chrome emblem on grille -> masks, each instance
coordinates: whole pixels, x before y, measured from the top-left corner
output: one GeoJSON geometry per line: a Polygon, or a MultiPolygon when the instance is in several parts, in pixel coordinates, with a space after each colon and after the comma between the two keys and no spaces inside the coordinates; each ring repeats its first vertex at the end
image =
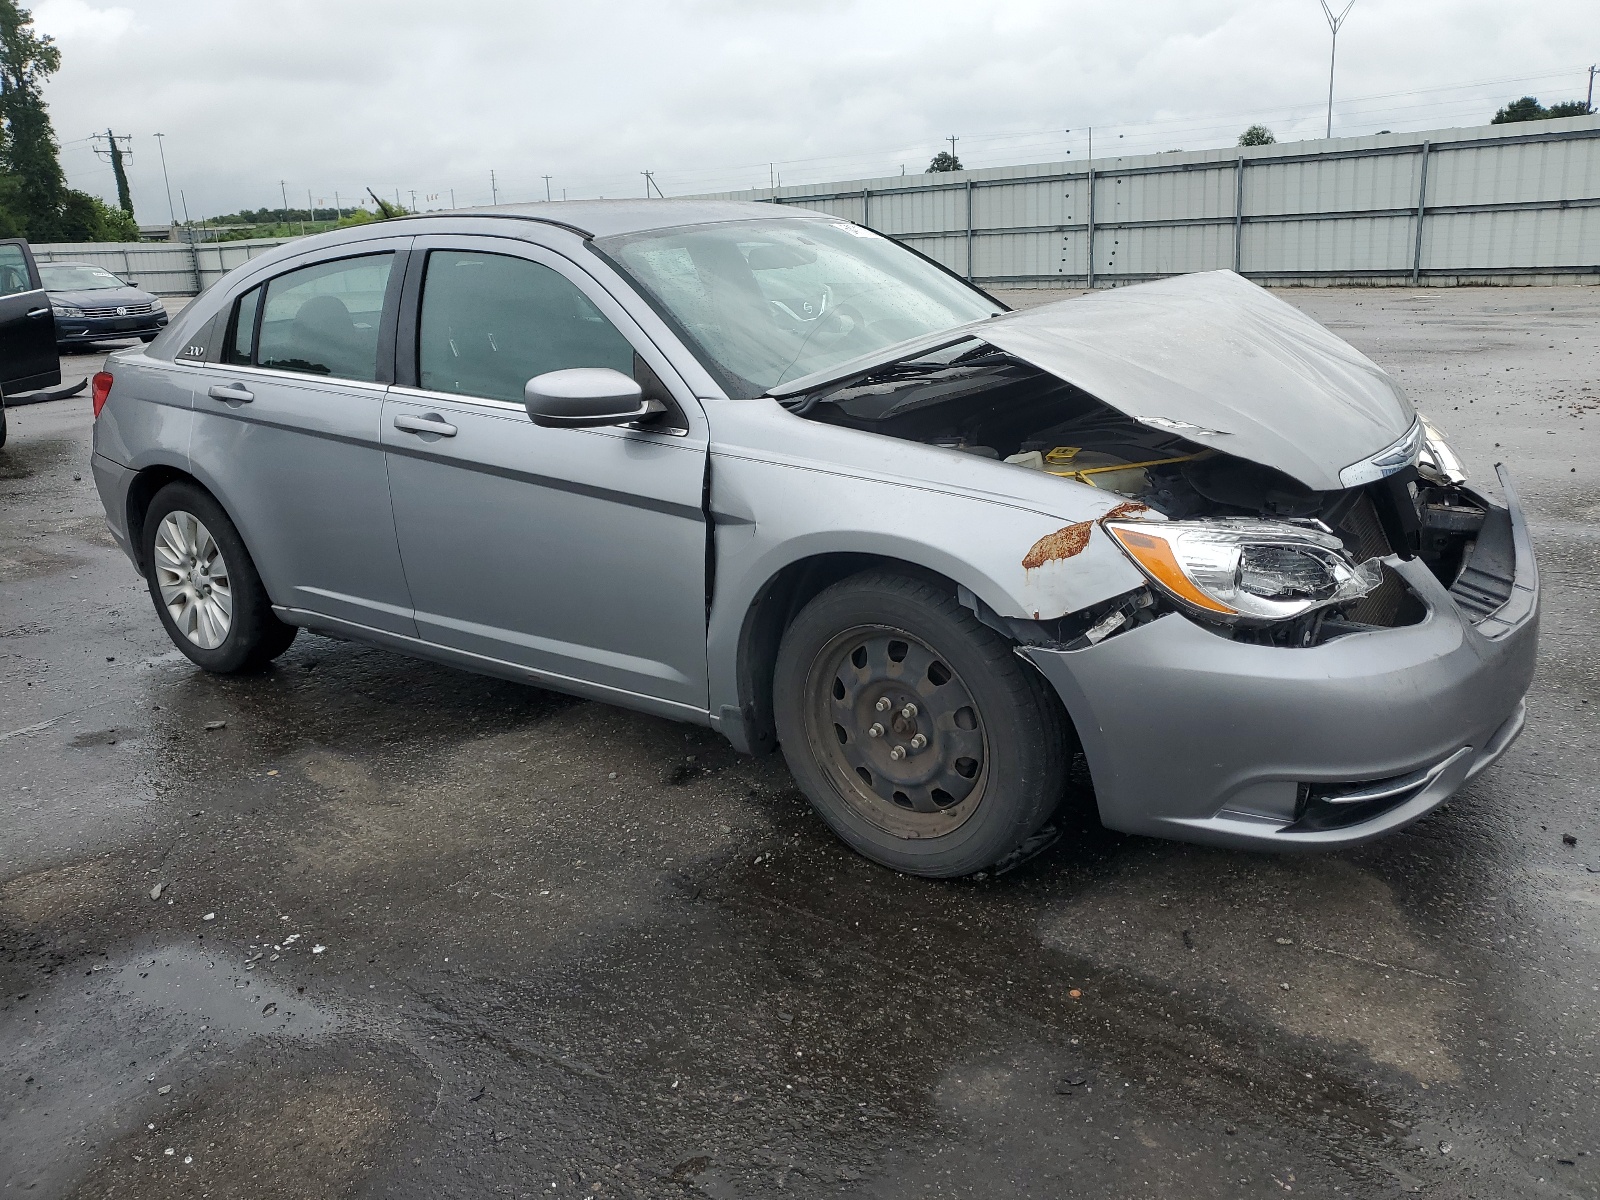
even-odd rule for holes
{"type": "Polygon", "coordinates": [[[116,314],[119,316],[124,316],[128,315],[128,310],[126,306],[119,306],[116,310],[116,314]]]}

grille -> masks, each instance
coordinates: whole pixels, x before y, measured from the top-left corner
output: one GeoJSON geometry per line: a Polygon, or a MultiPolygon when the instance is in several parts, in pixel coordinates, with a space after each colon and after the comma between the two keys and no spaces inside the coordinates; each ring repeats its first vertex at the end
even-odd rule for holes
{"type": "Polygon", "coordinates": [[[146,315],[152,311],[151,303],[134,303],[121,306],[114,306],[82,307],[85,316],[101,318],[108,317],[146,315]],[[124,308],[125,312],[118,313],[118,307],[124,308]]]}
{"type": "MultiPolygon", "coordinates": [[[[1363,493],[1345,516],[1337,530],[1358,561],[1389,555],[1392,551],[1375,506],[1369,495],[1363,493]]],[[[1403,582],[1385,568],[1383,581],[1376,589],[1347,609],[1347,619],[1362,624],[1383,627],[1398,625],[1410,595],[1403,582]]]]}

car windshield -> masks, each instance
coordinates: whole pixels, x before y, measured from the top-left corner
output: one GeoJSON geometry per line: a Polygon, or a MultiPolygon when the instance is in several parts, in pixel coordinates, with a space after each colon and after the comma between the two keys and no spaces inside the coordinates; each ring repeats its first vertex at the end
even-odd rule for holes
{"type": "Polygon", "coordinates": [[[84,264],[41,264],[38,268],[44,290],[57,292],[102,290],[127,287],[125,282],[102,268],[84,264]]]}
{"type": "Polygon", "coordinates": [[[732,395],[738,398],[756,397],[770,388],[907,339],[960,326],[1004,311],[996,302],[902,246],[860,226],[827,219],[781,218],[689,227],[602,239],[595,244],[673,319],[732,395]]]}

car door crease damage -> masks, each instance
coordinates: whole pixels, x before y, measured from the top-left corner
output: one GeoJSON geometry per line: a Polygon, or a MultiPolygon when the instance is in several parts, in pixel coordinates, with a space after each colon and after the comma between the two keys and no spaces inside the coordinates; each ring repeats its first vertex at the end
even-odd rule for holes
{"type": "MultiPolygon", "coordinates": [[[[277,623],[227,662],[279,653],[298,625],[717,728],[741,751],[783,750],[797,781],[828,824],[861,853],[902,871],[949,877],[1013,861],[1067,798],[1067,765],[1082,751],[1101,822],[1121,830],[1241,847],[1350,846],[1419,818],[1501,755],[1519,730],[1537,648],[1538,578],[1524,516],[1501,466],[1502,503],[1472,485],[1449,446],[1377,365],[1292,307],[1228,271],[1177,277],[1014,312],[890,240],[820,213],[718,202],[574,202],[570,227],[515,212],[414,216],[307,239],[251,262],[150,344],[109,359],[110,392],[96,426],[96,477],[117,539],[139,562],[144,512],[191,479],[210,489],[205,526],[253,562],[277,623]],[[253,399],[208,394],[247,379],[253,399]]],[[[221,661],[168,626],[177,645],[204,667],[221,661]]],[[[252,562],[228,562],[229,578],[250,583],[252,562]]]]}

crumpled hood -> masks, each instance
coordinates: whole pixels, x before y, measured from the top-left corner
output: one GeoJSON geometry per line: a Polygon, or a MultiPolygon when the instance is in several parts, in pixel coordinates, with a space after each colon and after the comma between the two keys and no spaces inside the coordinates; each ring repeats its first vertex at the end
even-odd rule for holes
{"type": "Polygon", "coordinates": [[[1094,293],[1004,315],[969,328],[972,335],[1076,386],[1123,413],[1225,453],[1272,467],[1317,490],[1339,490],[1341,468],[1368,458],[1403,437],[1415,422],[1414,410],[1394,380],[1361,353],[1297,309],[1229,270],[1181,276],[1094,293]]]}

